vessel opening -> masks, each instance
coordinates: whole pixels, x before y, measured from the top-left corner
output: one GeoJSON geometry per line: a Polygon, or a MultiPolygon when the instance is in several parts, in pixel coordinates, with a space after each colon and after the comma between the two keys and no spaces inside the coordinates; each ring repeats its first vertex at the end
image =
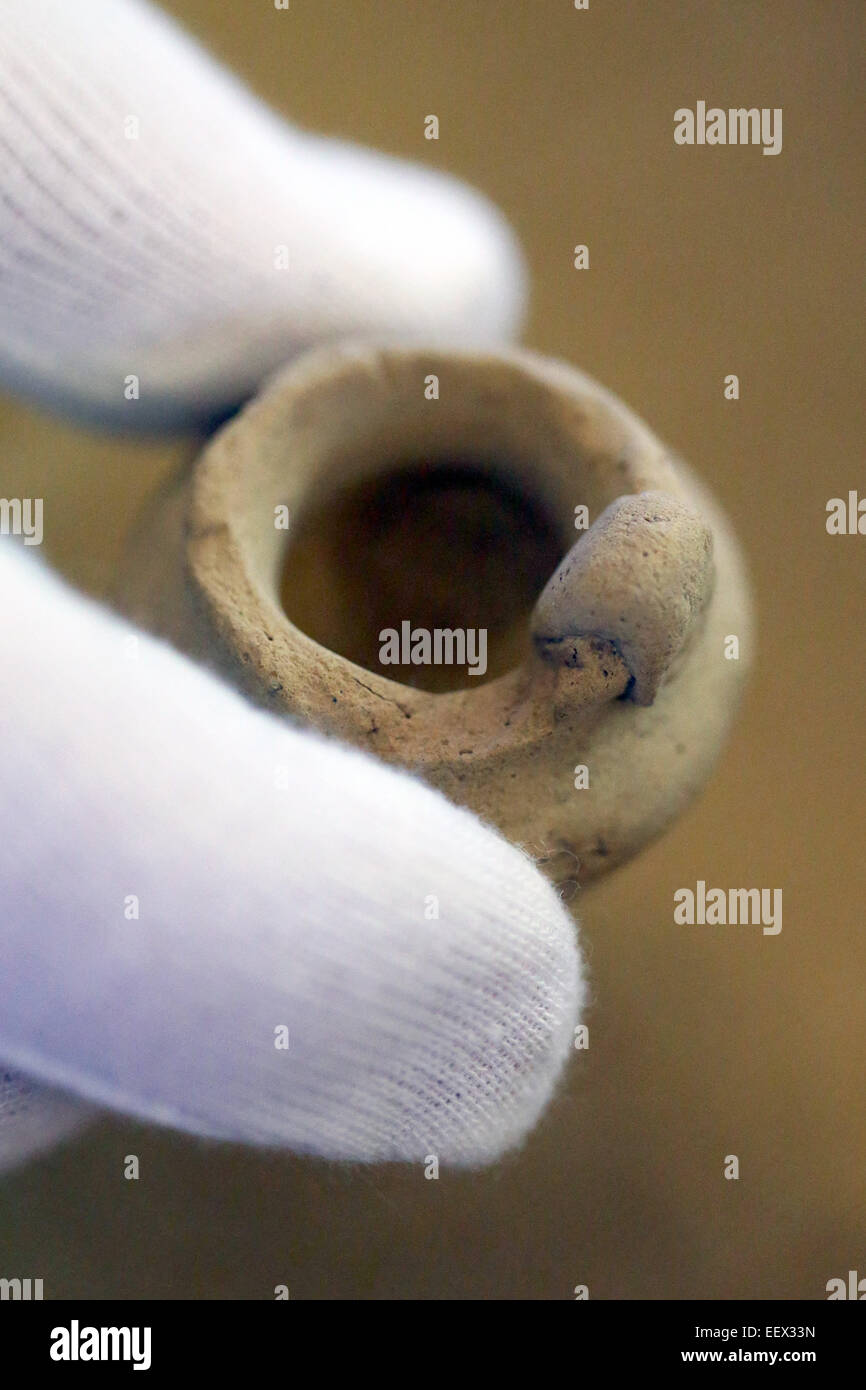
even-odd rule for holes
{"type": "Polygon", "coordinates": [[[417,461],[401,464],[390,471],[310,503],[292,526],[281,577],[281,601],[289,619],[312,639],[365,668],[407,685],[437,693],[474,687],[519,665],[529,649],[529,617],[536,599],[565,552],[558,531],[541,503],[525,494],[507,471],[474,464],[417,461]]]}

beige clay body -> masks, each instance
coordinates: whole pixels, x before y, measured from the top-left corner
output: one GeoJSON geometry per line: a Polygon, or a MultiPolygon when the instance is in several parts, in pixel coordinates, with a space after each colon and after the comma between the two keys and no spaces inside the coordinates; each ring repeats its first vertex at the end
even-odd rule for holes
{"type": "Polygon", "coordinates": [[[492,354],[351,345],[320,350],[289,366],[209,444],[192,468],[174,483],[138,528],[120,584],[119,603],[130,616],[216,668],[260,703],[410,769],[544,859],[574,855],[582,883],[625,860],[672,819],[703,784],[728,730],[747,667],[751,616],[742,560],[727,521],[695,477],[617,399],[576,369],[519,350],[492,354]],[[412,607],[447,613],[452,627],[472,627],[485,605],[502,629],[499,675],[442,691],[422,689],[376,668],[374,639],[385,616],[389,628],[419,619],[412,607]],[[461,587],[460,555],[449,553],[449,532],[423,535],[424,563],[412,559],[422,540],[392,554],[387,535],[407,535],[413,497],[446,511],[471,539],[471,509],[509,516],[492,569],[461,587]],[[364,514],[388,518],[384,537],[372,526],[365,564],[352,566],[352,528],[336,533],[336,517],[352,517],[353,498],[389,488],[388,477],[402,477],[400,502],[364,514]],[[308,517],[316,515],[319,539],[306,553],[317,558],[293,579],[293,558],[308,517]],[[543,562],[549,567],[529,613],[508,602],[513,589],[524,600],[543,562]],[[290,620],[294,595],[307,630],[290,620]],[[588,510],[589,530],[574,529],[582,507],[588,510]],[[288,508],[289,530],[274,523],[280,508],[288,508]],[[372,586],[384,553],[393,563],[372,586]]]}

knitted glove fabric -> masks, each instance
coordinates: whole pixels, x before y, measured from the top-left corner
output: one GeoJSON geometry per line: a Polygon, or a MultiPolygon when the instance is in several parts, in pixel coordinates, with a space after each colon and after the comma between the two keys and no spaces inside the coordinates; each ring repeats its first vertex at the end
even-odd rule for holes
{"type": "MultiPolygon", "coordinates": [[[[253,708],[209,674],[144,634],[130,644],[128,625],[69,591],[10,542],[0,542],[5,657],[0,676],[0,898],[1,904],[0,1058],[26,1074],[95,1103],[204,1135],[282,1145],[335,1158],[420,1160],[430,1153],[456,1165],[488,1162],[523,1136],[548,1099],[573,1033],[582,988],[572,923],[528,858],[438,793],[366,756],[299,730],[253,708]]],[[[35,1125],[32,1098],[0,1115],[0,1153],[19,1154],[22,1133],[35,1125]]],[[[52,1129],[61,1117],[53,1095],[45,1119],[52,1129]]]]}
{"type": "MultiPolygon", "coordinates": [[[[10,540],[0,541],[0,1168],[52,1143],[103,1107],[204,1135],[296,1148],[333,1158],[487,1163],[523,1138],[548,1100],[568,1049],[584,994],[573,924],[525,855],[415,780],[260,713],[178,655],[71,592],[10,540]]],[[[126,429],[201,425],[246,397],[268,370],[308,343],[353,332],[481,342],[511,333],[522,311],[522,269],[509,231],[488,204],[448,178],[291,130],[155,10],[132,0],[4,0],[0,56],[0,381],[59,408],[126,429]],[[140,380],[138,399],[123,392],[130,373],[140,380]]]]}
{"type": "Polygon", "coordinates": [[[455,180],[352,145],[313,137],[289,127],[154,8],[129,0],[4,0],[0,32],[0,368],[7,385],[78,414],[130,428],[179,426],[207,420],[249,396],[267,373],[305,345],[357,333],[481,343],[511,334],[521,318],[524,297],[522,265],[512,234],[491,204],[455,180]],[[138,400],[124,395],[129,376],[138,378],[138,400]]]}

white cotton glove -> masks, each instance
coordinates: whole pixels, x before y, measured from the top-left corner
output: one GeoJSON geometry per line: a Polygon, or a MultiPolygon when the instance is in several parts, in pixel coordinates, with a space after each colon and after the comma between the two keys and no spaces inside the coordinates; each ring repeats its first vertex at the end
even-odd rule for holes
{"type": "MultiPolygon", "coordinates": [[[[0,1168],[22,1160],[105,1107],[203,1135],[277,1145],[339,1159],[488,1163],[522,1139],[547,1102],[568,1051],[584,992],[572,921],[525,854],[409,776],[259,712],[184,658],[71,592],[8,539],[0,546],[0,1168]]],[[[0,378],[56,405],[130,427],[206,421],[245,397],[264,373],[307,342],[351,332],[481,340],[511,331],[522,299],[517,256],[499,219],[478,198],[443,178],[290,131],[153,10],[127,0],[4,0],[0,60],[0,378]],[[124,377],[140,376],[140,400],[124,400],[124,377]],[[274,247],[289,244],[289,271],[274,269],[274,247]],[[140,119],[139,141],[124,138],[126,116],[140,119]]]]}
{"type": "MultiPolygon", "coordinates": [[[[286,125],[156,9],[132,0],[2,0],[0,7],[0,370],[8,386],[123,428],[176,426],[209,419],[253,393],[262,378],[303,346],[350,334],[481,343],[512,334],[523,315],[523,265],[508,226],[488,202],[450,178],[358,147],[310,136],[286,125]],[[125,381],[138,377],[139,400],[125,399],[125,381]]],[[[273,11],[274,44],[292,44],[291,13],[273,11]]]]}

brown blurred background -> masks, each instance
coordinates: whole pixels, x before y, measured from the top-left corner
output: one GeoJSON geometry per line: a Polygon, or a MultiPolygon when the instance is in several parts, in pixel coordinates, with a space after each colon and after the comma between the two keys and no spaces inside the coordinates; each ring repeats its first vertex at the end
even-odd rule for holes
{"type": "MultiPolygon", "coordinates": [[[[274,105],[300,124],[444,167],[480,187],[503,207],[525,244],[535,289],[526,342],[579,364],[617,392],[711,483],[733,516],[751,559],[760,618],[755,675],[736,734],[700,803],[651,850],[577,901],[594,992],[590,1052],[576,1055],[559,1099],[523,1151],[492,1170],[425,1181],[421,1171],[348,1168],[215,1146],[110,1120],[0,1186],[3,1268],[44,1277],[47,1297],[272,1298],[275,1283],[288,1283],[293,1298],[569,1298],[579,1282],[596,1298],[824,1298],[827,1279],[866,1268],[866,1028],[864,644],[866,537],[828,537],[825,502],[866,484],[863,462],[864,180],[861,110],[866,9],[856,1],[596,0],[582,13],[568,0],[294,0],[286,16],[264,1],[219,7],[210,0],[171,0],[167,6],[274,105]],[[773,159],[754,148],[679,148],[673,142],[673,110],[697,102],[784,108],[784,151],[773,159]],[[785,925],[776,938],[751,927],[675,927],[673,891],[702,877],[711,885],[782,887],[785,925]],[[117,1182],[123,1154],[141,1156],[142,1180],[117,1182]],[[591,270],[572,269],[574,244],[589,244],[591,270]],[[739,374],[741,400],[723,399],[725,374],[739,374]],[[440,117],[439,143],[422,138],[427,113],[440,117]],[[723,1179],[725,1154],[739,1155],[740,1181],[723,1179]]],[[[144,444],[93,437],[4,400],[0,425],[3,494],[44,496],[53,518],[48,556],[81,587],[106,588],[137,506],[189,444],[144,444]]]]}

